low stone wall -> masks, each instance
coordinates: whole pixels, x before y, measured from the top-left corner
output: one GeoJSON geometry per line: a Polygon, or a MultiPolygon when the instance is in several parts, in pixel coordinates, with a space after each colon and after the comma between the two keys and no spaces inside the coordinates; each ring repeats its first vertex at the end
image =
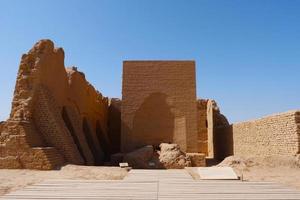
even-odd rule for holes
{"type": "Polygon", "coordinates": [[[233,151],[234,155],[240,155],[255,156],[286,155],[294,155],[300,153],[300,110],[296,111],[291,111],[283,113],[273,115],[261,118],[256,120],[238,123],[232,125],[227,128],[228,130],[232,129],[233,145],[233,151]]]}

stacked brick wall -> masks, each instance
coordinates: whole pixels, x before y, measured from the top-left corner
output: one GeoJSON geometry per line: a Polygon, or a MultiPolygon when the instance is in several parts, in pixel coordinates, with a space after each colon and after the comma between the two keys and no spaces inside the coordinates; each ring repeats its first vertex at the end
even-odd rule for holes
{"type": "Polygon", "coordinates": [[[65,125],[61,116],[61,111],[57,104],[53,98],[46,89],[41,87],[38,93],[38,98],[35,104],[34,111],[34,120],[36,127],[38,127],[39,131],[44,139],[47,146],[54,147],[61,152],[68,161],[74,164],[84,164],[83,160],[79,153],[77,148],[70,133],[65,125]]]}
{"type": "Polygon", "coordinates": [[[69,119],[71,128],[68,129],[74,129],[70,131],[73,131],[77,138],[79,145],[78,143],[78,148],[80,148],[81,153],[86,165],[93,165],[95,164],[95,160],[88,145],[86,137],[84,136],[82,124],[82,119],[80,119],[80,115],[77,110],[72,107],[67,106],[62,109],[65,109],[66,114],[69,119]]]}
{"type": "Polygon", "coordinates": [[[227,127],[230,126],[225,116],[221,112],[215,100],[209,99],[200,99],[197,101],[198,123],[198,148],[200,153],[204,153],[208,158],[222,159],[227,156],[232,154],[232,135],[227,127]]]}
{"type": "Polygon", "coordinates": [[[255,120],[233,124],[232,127],[228,127],[228,129],[232,129],[233,139],[233,143],[234,155],[253,156],[286,155],[294,155],[300,153],[300,111],[289,111],[291,112],[281,113],[255,120]]]}
{"type": "Polygon", "coordinates": [[[122,123],[122,130],[121,141],[122,151],[127,152],[148,144],[157,145],[163,142],[170,142],[179,144],[184,151],[193,152],[197,152],[197,116],[196,93],[195,70],[195,63],[192,61],[124,61],[123,66],[122,105],[121,117],[122,123]]]}
{"type": "Polygon", "coordinates": [[[62,48],[54,48],[54,44],[49,40],[41,40],[26,54],[23,55],[21,61],[16,83],[10,118],[2,125],[0,133],[0,168],[23,168],[46,169],[52,169],[65,163],[82,164],[100,164],[104,156],[96,130],[100,125],[103,134],[107,136],[108,100],[104,97],[87,82],[83,73],[79,72],[76,68],[65,68],[64,63],[64,52],[62,48]],[[92,154],[91,146],[87,143],[92,143],[95,150],[95,154],[92,154]],[[87,141],[89,137],[92,141],[87,141]]]}
{"type": "Polygon", "coordinates": [[[1,133],[0,142],[0,168],[19,168],[42,169],[53,169],[64,164],[65,162],[64,158],[61,155],[55,148],[42,146],[42,142],[37,138],[33,139],[30,135],[31,134],[33,135],[36,134],[35,129],[32,122],[20,121],[12,121],[8,120],[4,128],[1,133]],[[29,132],[30,134],[25,134],[29,132]],[[39,146],[41,147],[34,147],[39,146]]]}
{"type": "Polygon", "coordinates": [[[198,141],[197,139],[198,145],[198,152],[204,153],[207,157],[208,153],[208,148],[207,144],[208,136],[208,130],[207,111],[207,104],[208,100],[204,99],[199,99],[198,101],[197,99],[197,103],[198,121],[198,141]]]}

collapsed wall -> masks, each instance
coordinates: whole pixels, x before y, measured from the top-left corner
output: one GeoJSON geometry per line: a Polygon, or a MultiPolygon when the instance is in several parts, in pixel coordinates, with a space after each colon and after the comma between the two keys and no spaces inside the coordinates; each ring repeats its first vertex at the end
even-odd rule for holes
{"type": "Polygon", "coordinates": [[[219,108],[215,100],[209,99],[197,99],[198,127],[198,152],[205,154],[206,158],[217,159],[222,159],[229,155],[232,155],[232,152],[227,150],[232,147],[232,136],[223,130],[219,131],[221,127],[228,127],[229,123],[225,116],[221,113],[219,108]]]}
{"type": "Polygon", "coordinates": [[[64,63],[64,52],[62,48],[54,48],[53,42],[49,40],[41,40],[26,54],[22,56],[17,78],[10,117],[5,123],[1,125],[0,144],[0,168],[21,168],[44,169],[52,169],[65,163],[93,165],[97,164],[101,164],[109,152],[109,140],[107,134],[108,99],[104,97],[87,82],[83,73],[79,72],[76,68],[65,68],[64,63]]]}
{"type": "Polygon", "coordinates": [[[76,67],[64,68],[64,52],[62,48],[54,48],[54,44],[49,40],[41,40],[26,54],[22,56],[16,83],[10,116],[8,120],[0,123],[0,168],[54,169],[66,163],[92,165],[100,165],[107,161],[112,153],[119,153],[122,142],[122,152],[128,152],[148,144],[157,145],[163,142],[179,144],[183,150],[187,152],[202,153],[209,158],[222,159],[230,155],[254,156],[283,155],[294,155],[300,153],[300,111],[293,111],[274,115],[251,121],[230,125],[214,100],[201,99],[196,101],[195,63],[191,61],[130,61],[124,62],[123,83],[123,100],[105,98],[86,80],[84,74],[78,71],[76,67]]]}
{"type": "Polygon", "coordinates": [[[233,147],[234,155],[247,156],[258,156],[287,155],[294,155],[300,153],[300,111],[290,111],[284,113],[276,114],[259,119],[251,121],[243,122],[234,124],[231,126],[227,127],[227,131],[232,132],[233,140],[233,147]]]}
{"type": "Polygon", "coordinates": [[[197,115],[198,135],[197,142],[198,152],[204,153],[206,157],[207,155],[208,157],[208,128],[207,111],[207,107],[208,99],[198,99],[197,102],[197,115]]]}

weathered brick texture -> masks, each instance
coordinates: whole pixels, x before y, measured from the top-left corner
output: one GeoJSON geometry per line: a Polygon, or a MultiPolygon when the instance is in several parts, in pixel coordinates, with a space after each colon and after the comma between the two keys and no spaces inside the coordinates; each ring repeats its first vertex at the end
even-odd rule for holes
{"type": "Polygon", "coordinates": [[[232,125],[234,155],[255,156],[283,155],[294,155],[300,152],[300,111],[289,111],[291,112],[282,113],[269,116],[261,118],[256,120],[238,123],[232,125]]]}
{"type": "Polygon", "coordinates": [[[198,121],[198,151],[202,153],[209,158],[222,159],[227,156],[233,154],[231,153],[232,145],[232,134],[228,133],[226,128],[224,129],[223,127],[228,127],[229,123],[224,115],[222,115],[219,108],[217,104],[214,100],[210,99],[200,99],[197,101],[198,121]]]}
{"type": "MultiPolygon", "coordinates": [[[[46,169],[52,169],[65,163],[94,165],[103,163],[105,148],[101,145],[103,138],[107,138],[107,131],[108,99],[103,97],[94,87],[87,82],[83,73],[79,72],[76,68],[65,68],[64,63],[64,52],[62,48],[54,48],[54,44],[49,40],[41,40],[26,54],[22,56],[16,84],[10,117],[5,123],[1,125],[0,138],[0,168],[23,168],[46,169]]],[[[108,147],[109,140],[105,140],[108,147]]]]}
{"type": "Polygon", "coordinates": [[[184,151],[193,152],[197,152],[197,115],[196,98],[195,65],[194,61],[124,61],[123,66],[122,105],[121,117],[122,129],[121,141],[122,145],[122,151],[127,152],[148,144],[157,145],[163,142],[170,142],[179,144],[184,151]]]}
{"type": "Polygon", "coordinates": [[[197,140],[198,152],[200,152],[204,154],[206,156],[208,156],[208,129],[207,110],[207,106],[208,100],[206,99],[198,99],[197,102],[198,124],[198,136],[197,140]]]}
{"type": "Polygon", "coordinates": [[[204,162],[204,156],[220,159],[232,154],[249,156],[292,155],[300,153],[300,111],[292,111],[274,115],[251,121],[229,125],[225,116],[221,114],[216,102],[212,100],[196,100],[195,61],[124,61],[123,70],[122,100],[105,98],[85,79],[85,75],[74,67],[65,69],[64,60],[64,52],[62,48],[55,48],[53,43],[49,40],[41,40],[26,54],[22,56],[16,83],[10,116],[8,120],[0,123],[0,168],[53,169],[67,163],[93,165],[99,165],[108,160],[110,154],[118,152],[120,148],[125,153],[146,145],[158,145],[162,142],[179,144],[182,150],[191,153],[197,166],[204,162]]]}

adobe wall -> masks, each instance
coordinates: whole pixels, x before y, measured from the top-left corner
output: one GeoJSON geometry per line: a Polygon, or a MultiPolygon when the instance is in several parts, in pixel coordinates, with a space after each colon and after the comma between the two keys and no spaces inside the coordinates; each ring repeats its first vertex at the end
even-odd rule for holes
{"type": "Polygon", "coordinates": [[[234,155],[249,156],[255,156],[286,155],[294,155],[300,152],[300,111],[291,111],[261,118],[261,119],[233,124],[231,128],[233,136],[233,143],[234,155]]]}
{"type": "Polygon", "coordinates": [[[197,99],[198,125],[198,152],[203,153],[209,158],[222,159],[229,155],[232,155],[232,134],[222,127],[228,127],[229,123],[225,116],[221,113],[219,108],[215,100],[209,99],[197,99]]]}
{"type": "Polygon", "coordinates": [[[1,133],[5,123],[6,122],[2,121],[0,123],[0,133],[1,133]]]}
{"type": "Polygon", "coordinates": [[[207,111],[207,104],[209,100],[205,99],[198,99],[197,102],[197,110],[198,118],[197,116],[198,122],[197,121],[198,129],[198,136],[197,140],[198,152],[204,153],[207,157],[208,155],[208,130],[207,111]]]}
{"type": "Polygon", "coordinates": [[[215,134],[214,125],[214,121],[215,105],[215,101],[211,100],[208,100],[207,105],[207,157],[212,158],[216,157],[215,156],[215,147],[214,143],[215,137],[214,139],[215,134]]]}
{"type": "Polygon", "coordinates": [[[0,136],[0,168],[20,168],[51,169],[64,163],[81,164],[89,164],[87,165],[99,164],[103,161],[106,152],[99,143],[109,143],[107,132],[108,99],[105,98],[87,82],[83,73],[78,72],[76,68],[66,69],[64,65],[64,52],[62,48],[54,48],[53,42],[49,40],[41,40],[26,54],[22,56],[15,88],[10,117],[3,126],[0,136]]]}
{"type": "Polygon", "coordinates": [[[179,144],[183,151],[193,152],[197,152],[197,116],[196,93],[195,70],[195,61],[124,61],[123,66],[122,105],[121,118],[122,122],[121,146],[123,152],[128,152],[148,144],[157,145],[163,142],[170,142],[179,144]]]}
{"type": "Polygon", "coordinates": [[[119,99],[117,98],[113,98],[109,100],[108,117],[108,135],[109,139],[111,142],[111,149],[112,153],[116,153],[120,152],[121,140],[121,109],[122,101],[119,99]]]}

